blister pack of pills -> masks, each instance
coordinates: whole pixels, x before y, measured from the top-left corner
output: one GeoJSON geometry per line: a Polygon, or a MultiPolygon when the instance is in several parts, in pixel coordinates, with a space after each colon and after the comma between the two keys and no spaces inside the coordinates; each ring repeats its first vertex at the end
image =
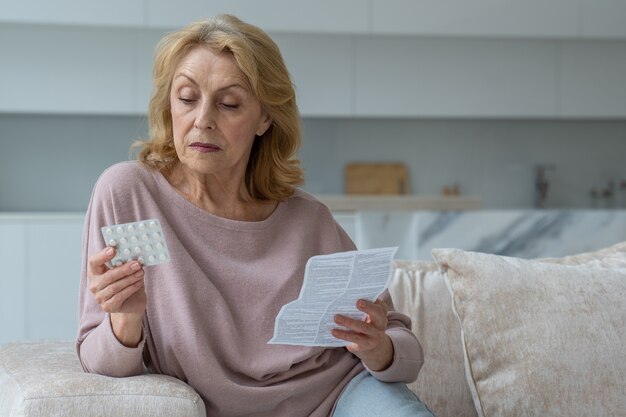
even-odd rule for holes
{"type": "Polygon", "coordinates": [[[170,258],[160,223],[158,219],[149,219],[141,221],[129,223],[106,226],[101,228],[102,233],[105,242],[107,246],[113,246],[116,250],[116,255],[110,262],[111,266],[119,266],[131,260],[138,260],[142,265],[147,266],[168,262],[170,258]]]}

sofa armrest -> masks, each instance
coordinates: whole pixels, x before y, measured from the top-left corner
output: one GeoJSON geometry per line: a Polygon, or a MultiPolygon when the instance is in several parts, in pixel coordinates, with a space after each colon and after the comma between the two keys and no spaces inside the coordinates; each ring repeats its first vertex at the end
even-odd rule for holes
{"type": "Polygon", "coordinates": [[[49,415],[86,417],[108,415],[123,417],[157,417],[161,416],[190,417],[206,417],[203,400],[192,388],[180,380],[164,375],[147,374],[126,378],[116,378],[93,374],[85,373],[79,363],[73,341],[31,341],[6,344],[0,347],[0,416],[6,415],[24,417],[49,415]]]}

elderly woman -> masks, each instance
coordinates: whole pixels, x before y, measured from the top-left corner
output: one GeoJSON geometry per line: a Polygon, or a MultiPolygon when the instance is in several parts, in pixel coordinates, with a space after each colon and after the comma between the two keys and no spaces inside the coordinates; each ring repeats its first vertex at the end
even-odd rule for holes
{"type": "Polygon", "coordinates": [[[150,140],[140,143],[139,161],[116,164],[105,171],[95,185],[85,221],[77,349],[84,371],[118,377],[142,374],[144,363],[151,372],[174,376],[192,386],[202,397],[208,416],[428,416],[432,415],[402,383],[414,380],[422,363],[422,354],[407,317],[394,311],[387,291],[375,303],[363,300],[356,307],[368,315],[364,322],[337,315],[334,336],[351,343],[346,347],[328,348],[268,344],[279,308],[298,297],[307,260],[312,256],[355,249],[354,244],[334,220],[328,208],[297,187],[303,179],[296,155],[300,140],[299,118],[293,86],[277,46],[262,30],[226,15],[194,24],[166,36],[158,45],[154,68],[154,93],[149,106],[150,140]],[[102,226],[136,221],[158,217],[167,241],[172,262],[146,267],[135,261],[110,268],[106,267],[116,250],[106,247],[99,230],[102,226]]]}

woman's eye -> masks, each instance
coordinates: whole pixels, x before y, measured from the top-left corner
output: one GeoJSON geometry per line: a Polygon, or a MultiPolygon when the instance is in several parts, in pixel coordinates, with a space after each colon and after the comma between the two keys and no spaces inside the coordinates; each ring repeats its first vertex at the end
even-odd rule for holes
{"type": "Polygon", "coordinates": [[[179,100],[185,104],[191,104],[194,100],[190,98],[180,97],[179,96],[179,100]]]}
{"type": "Polygon", "coordinates": [[[234,103],[222,103],[222,106],[229,109],[234,109],[238,108],[238,104],[234,103]]]}

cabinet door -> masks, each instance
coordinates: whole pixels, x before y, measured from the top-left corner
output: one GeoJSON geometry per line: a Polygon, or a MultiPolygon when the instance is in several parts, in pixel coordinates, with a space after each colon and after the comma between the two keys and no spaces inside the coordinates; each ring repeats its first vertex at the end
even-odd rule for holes
{"type": "Polygon", "coordinates": [[[167,30],[157,29],[146,29],[137,33],[137,44],[135,56],[135,78],[136,76],[135,95],[136,99],[135,106],[135,112],[139,114],[146,114],[151,96],[152,92],[153,84],[152,74],[155,48],[161,38],[166,34],[167,30]]]}
{"type": "Polygon", "coordinates": [[[556,114],[557,95],[556,88],[557,54],[558,48],[555,42],[538,42],[521,40],[485,39],[479,40],[376,37],[356,39],[355,86],[356,84],[356,116],[445,117],[515,117],[552,116],[556,114]]]}
{"type": "Polygon", "coordinates": [[[562,49],[561,84],[560,88],[562,100],[561,109],[561,115],[568,117],[613,117],[622,118],[626,117],[626,42],[621,42],[577,41],[579,42],[564,42],[562,49]]]}
{"type": "Polygon", "coordinates": [[[109,0],[105,1],[99,0],[28,0],[10,1],[2,1],[0,8],[0,21],[26,23],[42,23],[92,25],[106,25],[139,26],[143,24],[143,0],[109,0]]]}
{"type": "Polygon", "coordinates": [[[315,32],[332,33],[365,33],[368,29],[368,10],[367,3],[361,0],[268,0],[264,1],[254,0],[216,0],[212,1],[200,0],[190,0],[173,2],[169,0],[147,0],[147,18],[149,26],[158,27],[180,27],[200,19],[222,13],[234,14],[240,18],[262,28],[267,31],[315,32]]]}
{"type": "Polygon", "coordinates": [[[281,49],[286,64],[295,84],[297,99],[301,114],[305,116],[350,116],[352,112],[352,42],[350,38],[345,36],[323,35],[277,35],[273,37],[281,49]]]}
{"type": "Polygon", "coordinates": [[[78,309],[78,290],[81,264],[82,220],[32,220],[27,223],[26,230],[28,265],[27,278],[27,292],[26,321],[27,337],[31,339],[52,338],[72,339],[76,336],[78,309]]]}
{"type": "Polygon", "coordinates": [[[472,1],[460,0],[373,0],[372,17],[374,33],[445,35],[508,36],[548,37],[575,36],[577,32],[578,16],[577,3],[570,0],[476,0],[472,1]]]}
{"type": "Polygon", "coordinates": [[[0,344],[25,338],[25,297],[26,275],[25,242],[24,225],[19,222],[0,220],[0,344]]]}
{"type": "Polygon", "coordinates": [[[0,70],[0,111],[13,112],[69,113],[82,114],[88,113],[121,114],[132,112],[135,99],[134,58],[135,44],[132,29],[124,29],[84,28],[69,26],[0,25],[0,55],[3,61],[0,70]]]}
{"type": "Polygon", "coordinates": [[[584,37],[593,38],[626,38],[626,1],[622,0],[579,0],[581,3],[581,33],[584,37]]]}

